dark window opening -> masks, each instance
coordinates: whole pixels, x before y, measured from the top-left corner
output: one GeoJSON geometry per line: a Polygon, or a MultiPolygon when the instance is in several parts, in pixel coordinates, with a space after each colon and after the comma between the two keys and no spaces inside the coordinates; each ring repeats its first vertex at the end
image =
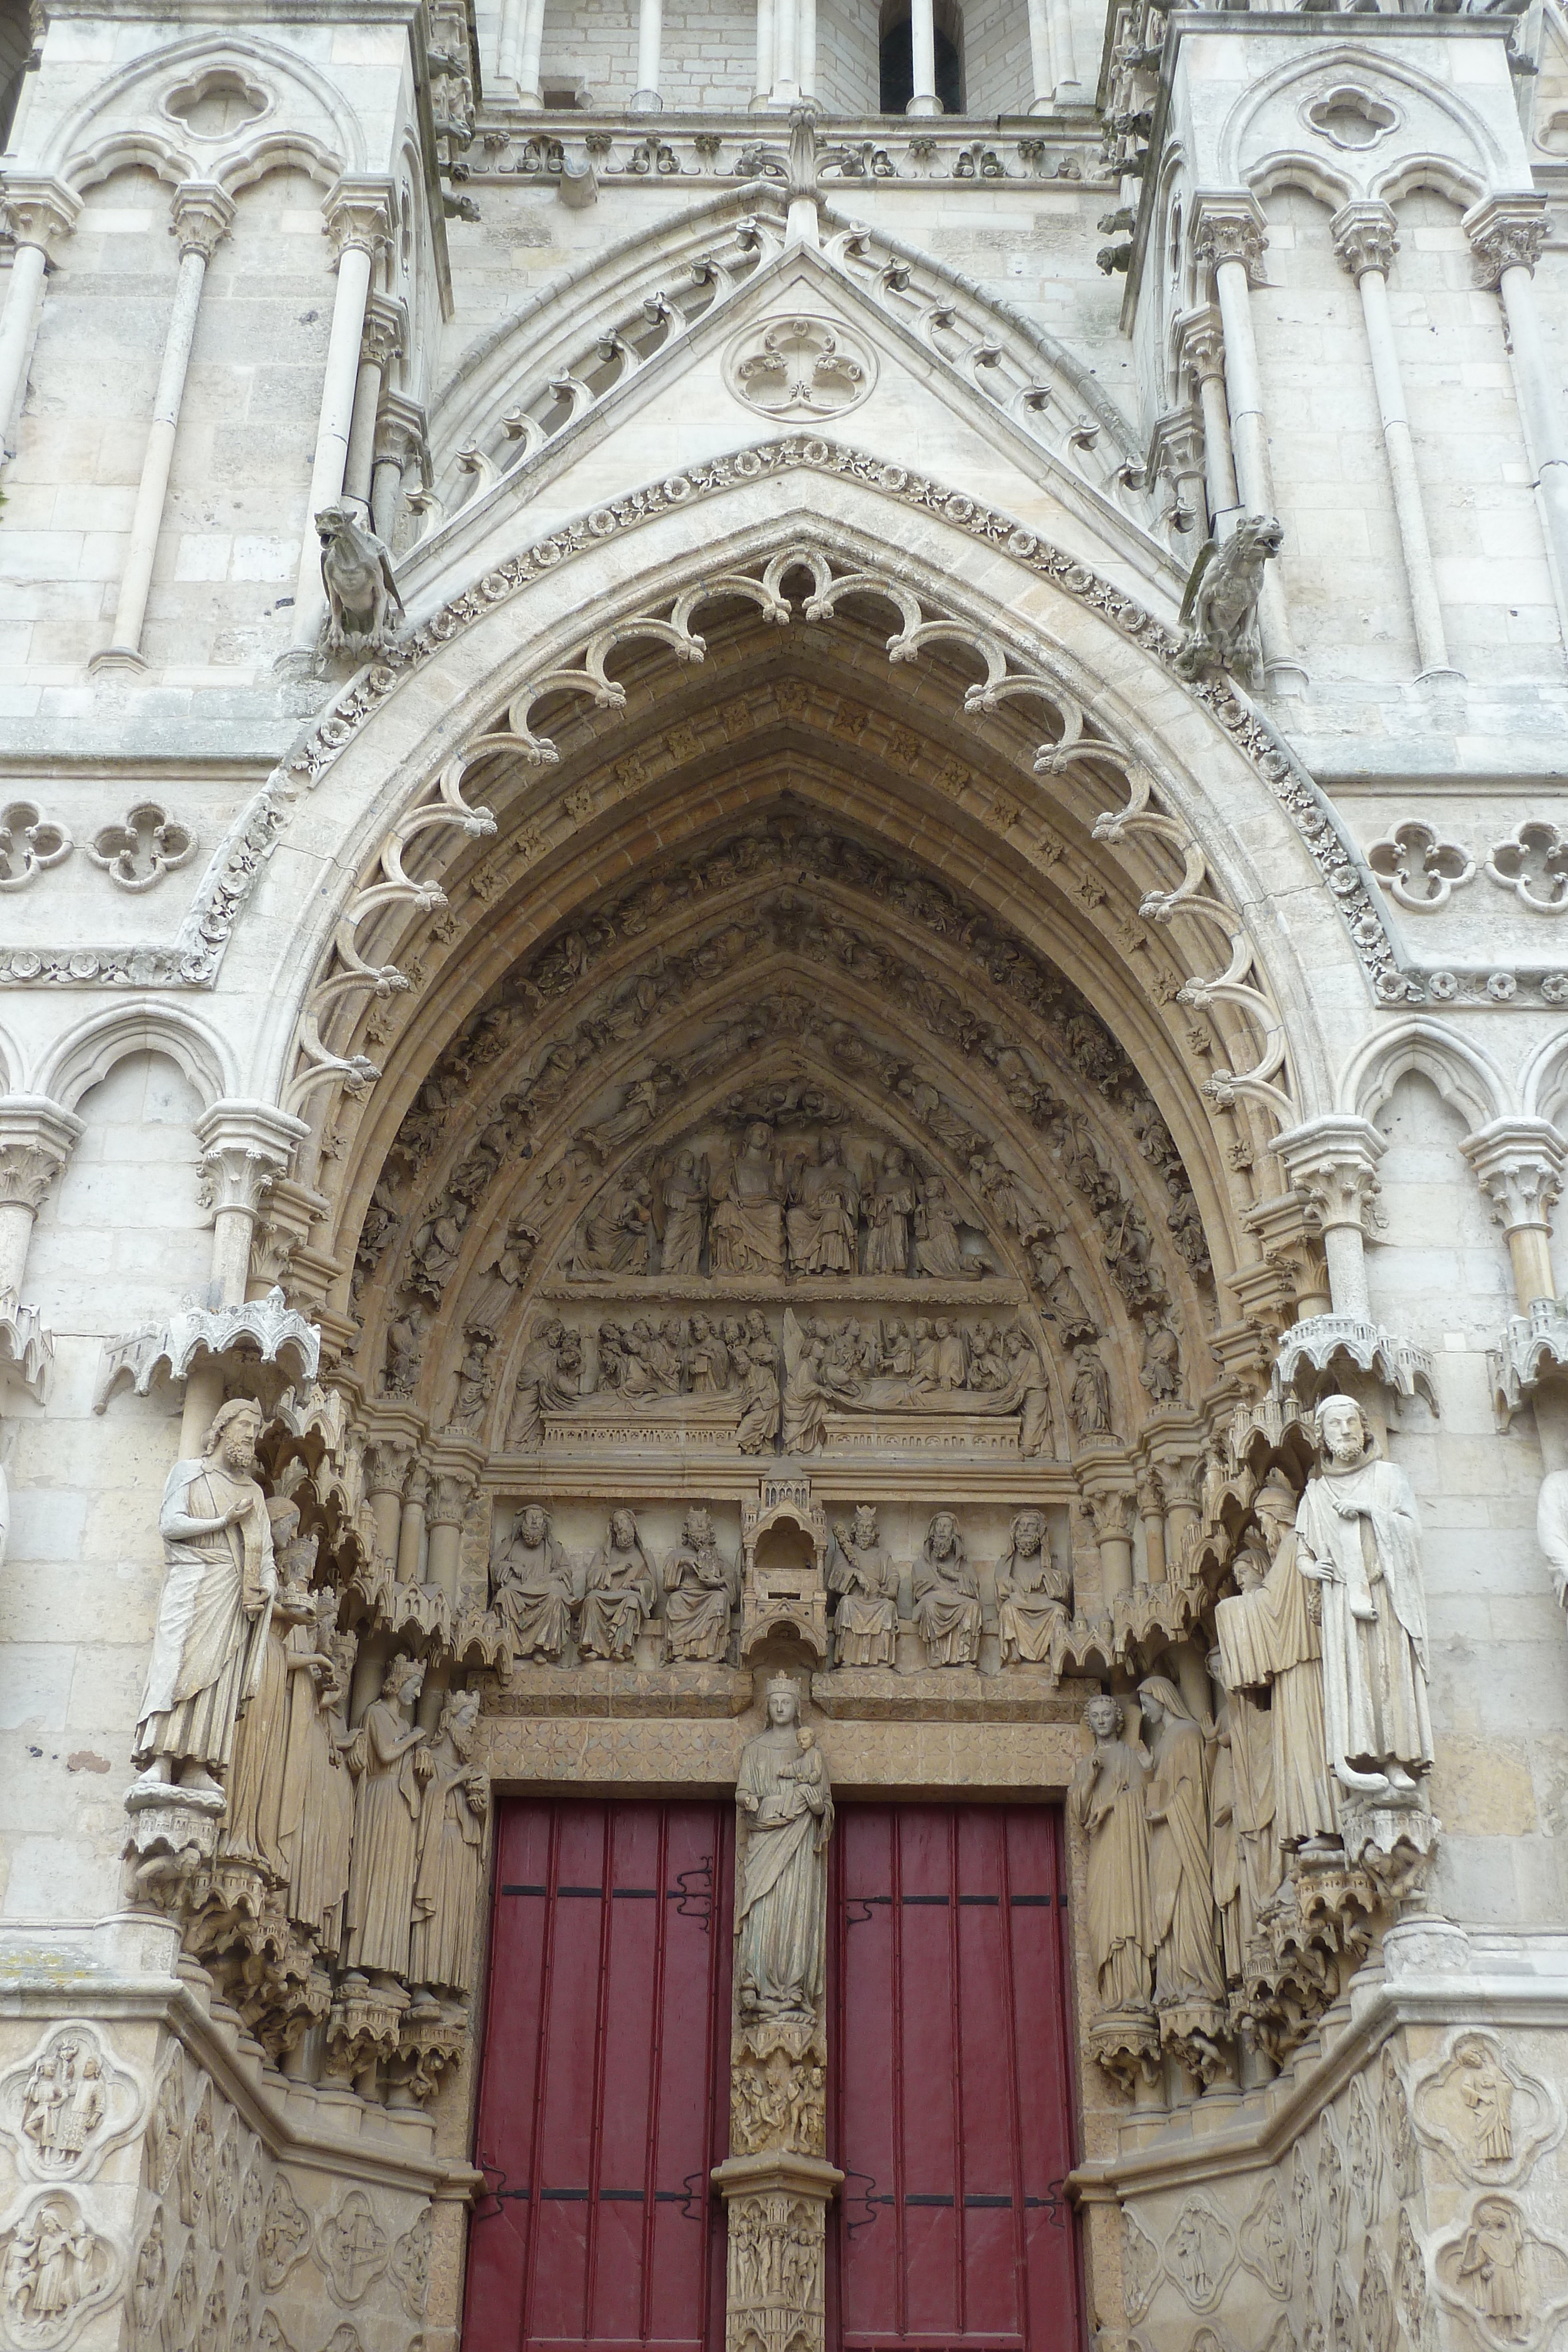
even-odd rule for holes
{"type": "MultiPolygon", "coordinates": [[[[883,9],[879,52],[880,79],[879,110],[884,114],[905,114],[914,93],[912,27],[907,0],[894,0],[883,9]]],[[[944,114],[963,114],[966,110],[963,71],[961,19],[956,7],[938,5],[934,13],[935,89],[944,114]]]]}

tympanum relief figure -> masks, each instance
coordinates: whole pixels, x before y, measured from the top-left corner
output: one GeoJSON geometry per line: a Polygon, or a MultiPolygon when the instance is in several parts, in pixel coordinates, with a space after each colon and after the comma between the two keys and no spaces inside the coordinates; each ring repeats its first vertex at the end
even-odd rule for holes
{"type": "Polygon", "coordinates": [[[835,1523],[828,1570],[829,1589],[839,1596],[833,1622],[835,1663],[841,1666],[892,1666],[895,1661],[898,1602],[898,1572],[880,1537],[874,1506],[857,1506],[852,1524],[835,1523]]]}
{"type": "Polygon", "coordinates": [[[714,1538],[711,1517],[706,1508],[693,1507],[686,1512],[680,1543],[667,1559],[664,1573],[664,1617],[667,1656],[673,1661],[722,1661],[728,1647],[732,1612],[739,1588],[736,1567],[722,1555],[714,1538]]]}
{"type": "Polygon", "coordinates": [[[712,1187],[709,1163],[706,1154],[700,1160],[691,1149],[678,1150],[674,1164],[656,1182],[653,1198],[653,1221],[661,1249],[661,1271],[669,1276],[697,1275],[706,1234],[712,1187]]]}
{"type": "Polygon", "coordinates": [[[1001,1664],[1051,1664],[1052,1636],[1068,1623],[1071,1606],[1071,1570],[1053,1560],[1044,1514],[1029,1509],[1014,1517],[1008,1549],[996,1562],[995,1573],[1001,1664]]]}
{"type": "Polygon", "coordinates": [[[269,1515],[254,1471],[262,1415],[254,1402],[237,1399],[221,1408],[209,1428],[201,1459],[175,1463],[165,1484],[160,1518],[167,1570],[132,1753],[148,1786],[178,1782],[182,1791],[217,1798],[233,1758],[236,1717],[258,1686],[277,1580],[269,1515]]]}
{"type": "Polygon", "coordinates": [[[925,1645],[927,1663],[933,1666],[974,1665],[977,1661],[982,1616],[978,1585],[953,1514],[939,1511],[931,1521],[912,1576],[915,1627],[925,1645]]]}
{"type": "Polygon", "coordinates": [[[550,1515],[539,1505],[527,1505],[516,1514],[507,1551],[492,1578],[492,1603],[504,1622],[514,1654],[522,1659],[559,1660],[572,1631],[573,1583],[570,1559],[555,1538],[550,1515]]]}
{"type": "Polygon", "coordinates": [[[709,1231],[712,1265],[716,1273],[780,1275],[785,1265],[784,1208],[784,1171],[774,1148],[773,1131],[766,1123],[753,1121],[726,1166],[715,1172],[709,1231]]]}
{"type": "Polygon", "coordinates": [[[846,1162],[840,1137],[830,1128],[820,1136],[815,1162],[799,1157],[789,1171],[786,1227],[790,1271],[797,1274],[852,1273],[856,1267],[860,1188],[859,1178],[846,1162]]]}
{"type": "Polygon", "coordinates": [[[507,1450],[514,1452],[536,1452],[542,1442],[544,1414],[571,1409],[582,1394],[582,1353],[580,1335],[554,1317],[527,1344],[516,1381],[515,1397],[506,1434],[507,1450]]]}
{"type": "Polygon", "coordinates": [[[578,1644],[582,1656],[628,1663],[657,1601],[658,1582],[655,1570],[643,1544],[634,1512],[624,1507],[612,1512],[604,1543],[589,1568],[585,1592],[579,1612],[578,1644]]]}

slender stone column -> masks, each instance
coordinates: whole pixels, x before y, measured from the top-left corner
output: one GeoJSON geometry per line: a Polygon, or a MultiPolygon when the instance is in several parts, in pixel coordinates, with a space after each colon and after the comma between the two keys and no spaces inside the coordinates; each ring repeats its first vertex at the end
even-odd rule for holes
{"type": "Polygon", "coordinates": [[[1031,115],[1048,111],[1053,104],[1054,79],[1052,70],[1051,27],[1048,0],[1028,0],[1028,24],[1030,56],[1032,99],[1029,110],[1031,115]]]}
{"type": "Polygon", "coordinates": [[[1206,488],[1212,527],[1218,528],[1221,519],[1238,511],[1238,495],[1231,450],[1228,411],[1226,394],[1224,342],[1218,314],[1212,306],[1206,306],[1180,321],[1178,349],[1180,364],[1196,384],[1203,427],[1203,454],[1206,488]]]}
{"type": "Polygon", "coordinates": [[[1152,1585],[1165,1583],[1167,1574],[1166,1549],[1166,1498],[1163,1482],[1157,1474],[1152,1474],[1138,1492],[1138,1507],[1144,1533],[1146,1573],[1145,1581],[1152,1585]]]}
{"type": "Polygon", "coordinates": [[[1387,273],[1398,243],[1393,208],[1382,201],[1347,203],[1330,222],[1336,253],[1358,287],[1387,460],[1422,677],[1459,677],[1450,666],[1387,293],[1387,273]]]}
{"type": "MultiPolygon", "coordinates": [[[[1261,280],[1261,257],[1267,244],[1260,208],[1253,195],[1200,198],[1196,208],[1194,244],[1198,262],[1212,268],[1222,331],[1231,446],[1241,511],[1271,516],[1275,505],[1260,376],[1249,309],[1249,286],[1261,280]]],[[[1306,676],[1294,652],[1283,592],[1276,565],[1265,566],[1259,607],[1259,627],[1266,672],[1274,691],[1296,693],[1303,688],[1306,676]]]]}
{"type": "Polygon", "coordinates": [[[798,79],[800,100],[809,101],[816,98],[818,37],[817,0],[796,0],[798,25],[798,79]]]}
{"type": "Polygon", "coordinates": [[[1132,1591],[1134,1582],[1133,1525],[1137,1496],[1129,1490],[1115,1488],[1086,1496],[1092,1521],[1100,1559],[1103,1599],[1110,1609],[1117,1599],[1132,1591]]]}
{"type": "Polygon", "coordinates": [[[4,310],[0,315],[0,460],[13,453],[10,428],[23,391],[39,302],[53,244],[72,230],[81,209],[80,198],[61,181],[44,175],[7,174],[4,191],[4,217],[16,243],[4,310]]]}
{"type": "Polygon", "coordinates": [[[402,349],[407,319],[403,304],[388,297],[372,293],[367,302],[344,478],[345,493],[371,508],[372,501],[372,482],[378,425],[385,373],[390,362],[402,349]]]}
{"type": "Polygon", "coordinates": [[[394,1572],[398,1555],[402,1486],[410,1463],[412,1448],[407,1443],[382,1439],[365,1447],[365,1489],[375,1525],[377,1545],[381,1561],[389,1572],[394,1572]]]}
{"type": "Polygon", "coordinates": [[[1557,373],[1543,340],[1532,274],[1547,235],[1545,199],[1536,194],[1489,197],[1463,217],[1481,284],[1498,290],[1507,322],[1517,399],[1549,549],[1560,615],[1568,632],[1568,440],[1557,373]]]}
{"type": "Polygon", "coordinates": [[[662,0],[639,0],[637,86],[631,102],[631,110],[642,113],[658,113],[663,105],[660,85],[663,10],[662,0]]]}
{"type": "MultiPolygon", "coordinates": [[[[765,109],[771,103],[774,78],[775,32],[775,0],[756,0],[756,79],[751,105],[752,111],[765,109]]],[[[789,5],[789,0],[781,0],[781,5],[789,5]]]]}
{"type": "Polygon", "coordinates": [[[498,79],[515,85],[517,102],[528,109],[543,109],[540,69],[545,0],[503,0],[497,57],[498,79]]]}
{"type": "Polygon", "coordinates": [[[175,191],[170,230],[179,242],[180,264],[110,645],[93,656],[89,668],[142,671],[146,666],[140,644],[164,510],[190,358],[208,262],[233,221],[235,206],[223,189],[214,183],[187,182],[175,191]]]}
{"type": "Polygon", "coordinates": [[[1561,1195],[1567,1147],[1555,1127],[1543,1119],[1509,1118],[1495,1120],[1469,1138],[1461,1145],[1509,1245],[1520,1309],[1527,1315],[1533,1302],[1557,1297],[1551,1251],[1551,1211],[1561,1195]]]}
{"type": "Polygon", "coordinates": [[[1386,1148],[1385,1140],[1369,1121],[1352,1116],[1328,1116],[1278,1136],[1271,1148],[1281,1158],[1293,1187],[1304,1195],[1322,1234],[1334,1314],[1370,1319],[1364,1255],[1364,1214],[1377,1190],[1375,1167],[1386,1148]]]}
{"type": "MultiPolygon", "coordinates": [[[[926,117],[941,115],[944,110],[936,90],[934,0],[911,0],[911,30],[913,74],[913,92],[905,109],[909,116],[926,117]]],[[[788,0],[776,0],[779,5],[788,5],[788,0]]]]}
{"type": "Polygon", "coordinates": [[[459,1475],[443,1475],[436,1477],[427,1516],[430,1528],[426,1583],[438,1589],[455,1604],[459,1591],[462,1524],[473,1489],[472,1481],[459,1475]]]}
{"type": "Polygon", "coordinates": [[[405,470],[411,459],[423,452],[427,441],[424,409],[397,392],[384,394],[376,426],[371,498],[373,529],[387,545],[392,546],[405,470]]]}
{"type": "Polygon", "coordinates": [[[1031,115],[1048,111],[1054,106],[1083,103],[1085,95],[1078,75],[1069,0],[1028,0],[1028,22],[1033,97],[1029,110],[1031,115]]]}
{"type": "Polygon", "coordinates": [[[195,1122],[195,1133],[203,1147],[202,1180],[214,1223],[211,1306],[226,1307],[241,1304],[246,1299],[253,1229],[266,1192],[277,1176],[286,1175],[298,1143],[308,1131],[305,1123],[272,1106],[257,1101],[233,1099],[217,1102],[195,1122]]]}
{"type": "Polygon", "coordinates": [[[314,517],[341,496],[344,480],[367,306],[375,259],[390,241],[392,193],[391,183],[381,178],[340,178],[328,201],[324,226],[336,248],[337,284],[298,572],[291,651],[297,656],[314,651],[326,602],[314,517]]]}
{"type": "Polygon", "coordinates": [[[0,1300],[20,1294],[36,1216],[54,1181],[68,1161],[83,1128],[79,1118],[47,1097],[0,1095],[0,1300]]]}
{"type": "Polygon", "coordinates": [[[423,1464],[416,1461],[409,1471],[403,1492],[396,1559],[396,1575],[398,1583],[413,1583],[418,1580],[425,1532],[425,1506],[431,1485],[430,1473],[423,1464]]]}

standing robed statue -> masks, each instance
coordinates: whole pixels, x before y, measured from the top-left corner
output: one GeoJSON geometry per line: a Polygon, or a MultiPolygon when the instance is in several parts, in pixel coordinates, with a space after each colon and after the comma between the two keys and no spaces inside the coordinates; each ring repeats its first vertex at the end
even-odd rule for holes
{"type": "Polygon", "coordinates": [[[800,1725],[799,1686],[791,1676],[771,1677],[767,1687],[767,1727],[744,1748],[736,1792],[741,1848],[734,1970],[741,2016],[815,2019],[821,2014],[823,1992],[826,1916],[826,1849],[833,1827],[833,1807],[826,1765],[811,1733],[800,1725]]]}

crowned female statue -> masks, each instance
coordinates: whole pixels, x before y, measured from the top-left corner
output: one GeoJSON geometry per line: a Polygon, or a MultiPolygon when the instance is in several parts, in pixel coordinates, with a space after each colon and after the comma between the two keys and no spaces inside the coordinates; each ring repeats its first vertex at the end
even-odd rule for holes
{"type": "Polygon", "coordinates": [[[834,1821],[828,1771],[811,1732],[800,1723],[800,1689],[793,1677],[779,1674],[767,1685],[767,1727],[744,1747],[737,1790],[739,1871],[735,1968],[738,2011],[743,2017],[814,2020],[821,2014],[823,1992],[826,1909],[826,1849],[834,1821]]]}

